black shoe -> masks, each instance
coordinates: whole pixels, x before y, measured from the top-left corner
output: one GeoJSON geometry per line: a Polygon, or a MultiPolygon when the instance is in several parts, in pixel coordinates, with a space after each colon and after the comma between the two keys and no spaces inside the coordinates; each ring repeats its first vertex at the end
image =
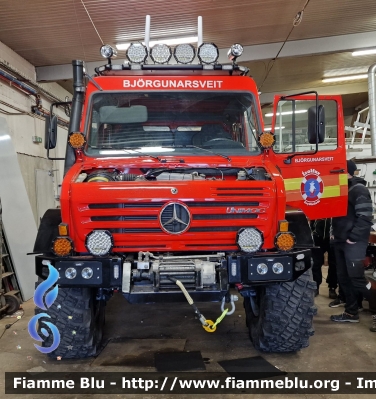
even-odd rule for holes
{"type": "Polygon", "coordinates": [[[334,300],[335,301],[330,302],[328,306],[332,308],[336,308],[341,306],[345,306],[345,302],[341,300],[338,298],[334,300]]]}
{"type": "Polygon", "coordinates": [[[329,290],[329,298],[332,299],[337,299],[337,294],[335,289],[331,288],[329,290]]]}
{"type": "Polygon", "coordinates": [[[332,315],[330,318],[331,321],[338,322],[346,322],[355,323],[359,323],[359,316],[357,315],[351,315],[345,312],[339,315],[332,315]]]}

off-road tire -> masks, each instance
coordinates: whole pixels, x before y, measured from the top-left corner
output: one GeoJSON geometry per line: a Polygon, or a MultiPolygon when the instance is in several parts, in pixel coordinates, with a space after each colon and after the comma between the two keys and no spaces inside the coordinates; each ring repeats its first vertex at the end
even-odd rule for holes
{"type": "Polygon", "coordinates": [[[58,295],[52,306],[47,311],[36,308],[35,314],[43,313],[47,313],[51,318],[40,318],[38,325],[38,331],[40,336],[45,340],[42,345],[44,347],[50,347],[53,341],[53,337],[51,331],[43,322],[44,320],[52,323],[58,328],[60,335],[60,344],[56,350],[48,354],[49,357],[56,358],[60,356],[62,358],[82,358],[94,356],[98,353],[102,341],[105,311],[105,302],[96,300],[96,290],[88,288],[59,288],[58,295]],[[50,335],[46,338],[40,332],[41,328],[45,328],[50,335]]]}
{"type": "Polygon", "coordinates": [[[246,322],[248,327],[251,340],[257,350],[268,352],[295,352],[309,345],[309,337],[314,334],[313,323],[313,316],[317,313],[317,309],[314,305],[314,294],[316,290],[316,284],[312,279],[312,273],[309,269],[297,279],[295,281],[270,285],[258,288],[258,294],[254,299],[258,307],[258,314],[253,311],[250,298],[244,298],[244,305],[246,316],[246,322]]]}

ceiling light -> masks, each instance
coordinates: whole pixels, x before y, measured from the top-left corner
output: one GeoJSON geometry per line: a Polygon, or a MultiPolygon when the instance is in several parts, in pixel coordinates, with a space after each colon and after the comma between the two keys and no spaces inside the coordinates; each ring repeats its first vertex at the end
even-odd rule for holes
{"type": "MultiPolygon", "coordinates": [[[[293,111],[287,111],[280,113],[279,112],[275,115],[289,115],[293,114],[293,111]]],[[[307,110],[295,110],[295,114],[303,113],[307,112],[307,110]]],[[[265,114],[265,117],[271,117],[275,114],[273,113],[269,113],[265,114]]]]}
{"type": "Polygon", "coordinates": [[[368,78],[368,75],[366,74],[359,74],[357,75],[339,76],[335,77],[331,77],[323,78],[322,81],[323,83],[327,83],[344,81],[359,80],[368,78]]]}
{"type": "MultiPolygon", "coordinates": [[[[153,47],[156,44],[162,44],[171,45],[171,46],[180,44],[185,43],[197,43],[198,41],[198,37],[196,36],[191,36],[189,37],[169,38],[163,39],[163,38],[156,40],[150,41],[149,43],[149,47],[153,47]]],[[[119,50],[127,50],[131,43],[118,43],[120,44],[116,44],[116,48],[119,50]]]]}
{"type": "MultiPolygon", "coordinates": [[[[273,129],[271,127],[268,127],[264,128],[264,131],[270,131],[273,129]]],[[[286,126],[281,126],[279,127],[274,127],[275,131],[277,129],[284,129],[285,127],[286,126]]]]}
{"type": "Polygon", "coordinates": [[[358,56],[367,55],[376,54],[376,49],[370,49],[366,50],[360,50],[352,52],[352,56],[358,56]]]}

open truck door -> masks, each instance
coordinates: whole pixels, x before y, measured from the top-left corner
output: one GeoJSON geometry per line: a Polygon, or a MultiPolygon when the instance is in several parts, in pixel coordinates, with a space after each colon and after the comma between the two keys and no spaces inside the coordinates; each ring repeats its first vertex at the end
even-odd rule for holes
{"type": "Polygon", "coordinates": [[[303,210],[309,219],[326,218],[346,215],[347,203],[348,183],[346,167],[346,153],[341,96],[318,96],[314,94],[306,94],[287,96],[275,96],[272,120],[272,131],[275,135],[274,152],[271,157],[279,168],[284,179],[286,194],[286,204],[303,210]]]}

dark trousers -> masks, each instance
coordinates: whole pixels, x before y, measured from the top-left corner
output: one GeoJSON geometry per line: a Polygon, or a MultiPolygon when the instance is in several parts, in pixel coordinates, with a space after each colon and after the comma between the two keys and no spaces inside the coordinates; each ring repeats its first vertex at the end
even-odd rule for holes
{"type": "Polygon", "coordinates": [[[321,269],[324,262],[324,256],[325,252],[328,252],[328,265],[329,265],[327,278],[326,281],[328,285],[329,289],[337,289],[337,279],[336,260],[333,245],[331,245],[329,239],[324,239],[318,236],[314,235],[314,239],[316,248],[312,249],[313,266],[312,269],[313,279],[316,283],[318,289],[322,281],[322,273],[321,269]]]}
{"type": "Polygon", "coordinates": [[[337,272],[338,280],[346,299],[345,312],[355,316],[358,312],[359,297],[365,298],[366,300],[370,300],[370,285],[365,277],[364,271],[363,260],[365,258],[368,242],[358,242],[354,244],[349,244],[345,242],[335,242],[334,245],[337,267],[337,272]]]}

